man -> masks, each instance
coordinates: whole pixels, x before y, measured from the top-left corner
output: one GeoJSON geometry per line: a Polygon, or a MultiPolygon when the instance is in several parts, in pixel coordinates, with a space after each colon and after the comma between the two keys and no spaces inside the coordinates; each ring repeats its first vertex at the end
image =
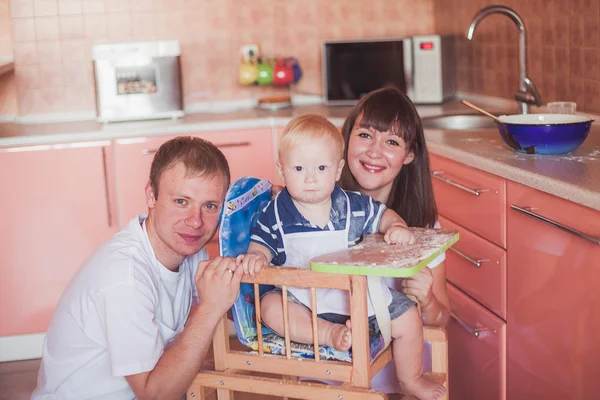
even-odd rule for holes
{"type": "Polygon", "coordinates": [[[31,399],[174,399],[182,396],[192,382],[204,359],[218,321],[231,306],[237,295],[243,270],[236,268],[235,259],[218,257],[208,262],[204,246],[214,236],[230,178],[228,164],[222,153],[211,143],[198,138],[180,137],[164,143],[155,154],[145,192],[149,215],[139,215],[91,256],[72,279],[59,301],[46,336],[37,387],[31,399]]]}

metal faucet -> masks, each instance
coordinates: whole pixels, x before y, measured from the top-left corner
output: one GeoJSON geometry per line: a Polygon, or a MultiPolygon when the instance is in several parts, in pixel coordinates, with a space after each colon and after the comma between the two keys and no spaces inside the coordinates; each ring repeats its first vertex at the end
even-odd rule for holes
{"type": "Polygon", "coordinates": [[[531,79],[527,75],[527,37],[525,24],[522,19],[515,11],[508,7],[496,5],[491,5],[480,10],[475,16],[469,27],[467,38],[472,41],[476,26],[487,16],[493,14],[501,14],[505,15],[514,21],[519,30],[519,91],[514,95],[519,105],[519,113],[528,115],[530,103],[541,107],[542,101],[540,95],[531,79]]]}

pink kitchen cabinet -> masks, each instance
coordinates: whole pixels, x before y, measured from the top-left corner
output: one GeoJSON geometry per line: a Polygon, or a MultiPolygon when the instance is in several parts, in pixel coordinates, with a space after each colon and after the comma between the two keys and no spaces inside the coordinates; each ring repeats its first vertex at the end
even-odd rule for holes
{"type": "Polygon", "coordinates": [[[503,248],[506,248],[506,213],[505,209],[506,193],[506,180],[476,169],[436,155],[431,155],[432,180],[439,213],[445,217],[503,248]]]}
{"type": "Polygon", "coordinates": [[[118,220],[121,227],[125,226],[132,218],[139,214],[146,213],[147,211],[144,188],[149,179],[150,168],[154,154],[160,145],[174,136],[160,136],[158,137],[147,137],[132,139],[117,139],[115,146],[116,174],[116,189],[118,200],[118,220]]]}
{"type": "MultiPolygon", "coordinates": [[[[175,136],[164,136],[160,137],[147,137],[132,139],[120,139],[116,141],[116,149],[117,193],[119,201],[119,222],[121,227],[136,215],[147,211],[144,195],[144,188],[149,178],[150,167],[153,156],[161,144],[175,136]]],[[[229,163],[232,181],[243,176],[249,175],[268,179],[274,183],[275,171],[275,164],[272,134],[272,129],[264,129],[214,132],[193,134],[210,141],[220,148],[226,157],[229,163]]]]}
{"type": "Polygon", "coordinates": [[[506,400],[506,323],[495,315],[463,293],[452,285],[448,285],[448,290],[451,303],[452,317],[446,328],[448,332],[449,342],[449,399],[471,400],[506,400]]]}
{"type": "Polygon", "coordinates": [[[110,141],[101,142],[0,149],[0,178],[3,194],[0,200],[2,228],[0,237],[0,336],[5,336],[41,333],[46,331],[55,306],[70,279],[86,259],[107,239],[117,231],[111,179],[111,152],[110,141]]]}
{"type": "Polygon", "coordinates": [[[581,400],[599,398],[600,382],[597,375],[600,364],[600,212],[509,181],[507,210],[508,224],[508,286],[507,309],[508,344],[508,398],[512,400],[529,399],[566,399],[581,400]]]}
{"type": "Polygon", "coordinates": [[[506,284],[506,251],[492,243],[478,236],[466,229],[452,222],[441,215],[438,219],[444,228],[457,230],[460,234],[460,240],[446,252],[446,259],[445,263],[447,280],[455,285],[500,317],[506,320],[506,297],[507,293],[506,284]]]}

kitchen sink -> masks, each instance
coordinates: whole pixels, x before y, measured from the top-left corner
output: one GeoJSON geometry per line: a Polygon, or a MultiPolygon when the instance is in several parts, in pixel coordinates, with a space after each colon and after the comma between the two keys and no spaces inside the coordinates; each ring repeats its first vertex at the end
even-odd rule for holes
{"type": "Polygon", "coordinates": [[[463,114],[459,115],[455,114],[456,115],[447,115],[428,117],[422,117],[423,129],[434,129],[457,130],[473,130],[496,129],[496,124],[492,118],[483,115],[473,114],[463,114]]]}

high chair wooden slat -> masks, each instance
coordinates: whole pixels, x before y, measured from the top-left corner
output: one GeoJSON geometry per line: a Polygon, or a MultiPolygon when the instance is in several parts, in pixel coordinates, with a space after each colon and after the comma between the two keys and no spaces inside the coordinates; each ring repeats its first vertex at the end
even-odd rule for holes
{"type": "Polygon", "coordinates": [[[289,318],[288,305],[287,286],[283,285],[282,288],[283,315],[284,323],[285,350],[287,360],[291,359],[291,344],[290,333],[289,318]]]}
{"type": "Polygon", "coordinates": [[[264,346],[262,334],[262,320],[260,308],[260,301],[261,301],[260,297],[259,284],[254,284],[254,290],[256,309],[255,307],[256,321],[257,328],[258,350],[260,356],[264,355],[264,346]]]}
{"type": "Polygon", "coordinates": [[[317,315],[316,288],[311,288],[311,301],[312,307],[311,314],[312,318],[313,336],[313,346],[315,350],[314,352],[315,362],[320,362],[320,355],[318,349],[319,349],[318,334],[318,327],[317,323],[318,319],[317,315]]]}

